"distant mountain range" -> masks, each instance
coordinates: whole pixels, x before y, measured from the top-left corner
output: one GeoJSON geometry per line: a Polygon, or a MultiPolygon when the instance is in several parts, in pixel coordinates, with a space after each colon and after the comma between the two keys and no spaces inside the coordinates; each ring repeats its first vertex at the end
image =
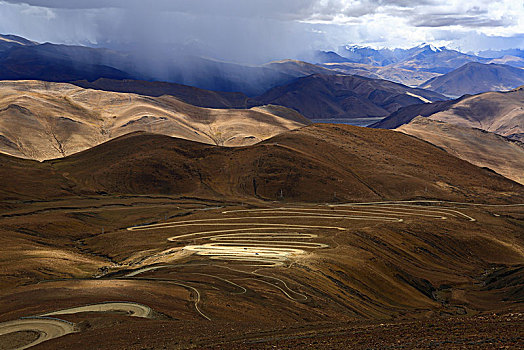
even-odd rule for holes
{"type": "Polygon", "coordinates": [[[516,48],[512,49],[498,50],[488,50],[480,51],[477,56],[488,58],[498,58],[506,56],[510,56],[524,58],[524,50],[516,48]]]}
{"type": "MultiPolygon", "coordinates": [[[[316,52],[312,61],[323,67],[346,74],[353,74],[378,79],[386,79],[413,87],[428,88],[452,97],[481,92],[503,89],[512,89],[522,84],[519,79],[507,79],[509,74],[482,77],[485,72],[473,73],[472,67],[480,70],[483,64],[492,64],[507,65],[520,68],[524,67],[524,52],[518,49],[512,50],[486,52],[484,57],[478,55],[468,54],[442,47],[426,44],[408,49],[376,49],[355,45],[349,45],[339,48],[339,53],[322,51],[316,52]],[[428,81],[437,79],[440,75],[447,74],[458,75],[452,72],[472,63],[478,63],[478,66],[469,65],[469,76],[476,75],[475,79],[466,79],[462,82],[460,87],[452,88],[443,87],[439,90],[425,85],[428,81]]],[[[513,74],[518,75],[519,71],[513,70],[513,74]]],[[[446,77],[436,82],[449,80],[446,77]]]]}
{"type": "Polygon", "coordinates": [[[524,67],[524,51],[518,49],[501,51],[492,51],[483,53],[488,57],[462,53],[458,51],[426,44],[409,49],[376,49],[354,45],[341,47],[338,54],[334,52],[317,52],[314,60],[324,67],[347,74],[354,74],[374,78],[385,79],[424,89],[429,89],[453,97],[483,92],[509,90],[524,84],[524,70],[518,68],[524,67]]]}
{"type": "Polygon", "coordinates": [[[507,90],[523,84],[522,70],[509,65],[487,64],[492,61],[505,62],[518,65],[524,58],[507,54],[521,54],[519,50],[503,52],[504,56],[497,58],[487,58],[429,45],[422,45],[409,49],[375,49],[357,46],[345,46],[336,52],[320,52],[318,58],[327,63],[315,64],[294,60],[274,61],[261,66],[249,66],[198,57],[177,56],[171,61],[154,57],[146,63],[131,54],[107,49],[38,43],[16,36],[0,34],[0,80],[36,80],[74,83],[81,87],[108,91],[136,93],[156,97],[166,94],[198,107],[243,109],[270,103],[292,108],[313,119],[364,118],[381,118],[411,104],[421,104],[463,95],[492,90],[507,90]]]}
{"type": "MultiPolygon", "coordinates": [[[[469,62],[488,62],[489,59],[462,53],[458,51],[441,48],[428,44],[424,44],[408,49],[377,49],[355,45],[347,45],[340,48],[338,54],[339,59],[332,62],[347,62],[358,63],[381,67],[390,66],[413,70],[421,70],[436,73],[444,74],[469,62]]],[[[327,60],[330,57],[322,53],[317,53],[315,58],[320,59],[319,63],[332,63],[327,60]]]]}
{"type": "Polygon", "coordinates": [[[338,49],[338,53],[331,51],[319,51],[315,53],[313,60],[316,63],[342,63],[346,62],[363,64],[380,67],[387,66],[419,71],[424,71],[442,74],[447,73],[469,62],[492,63],[506,63],[516,66],[520,66],[524,65],[524,51],[518,49],[499,51],[485,51],[477,55],[465,53],[459,51],[436,46],[429,44],[424,44],[408,49],[376,49],[369,47],[354,45],[349,45],[343,46],[338,49]]]}

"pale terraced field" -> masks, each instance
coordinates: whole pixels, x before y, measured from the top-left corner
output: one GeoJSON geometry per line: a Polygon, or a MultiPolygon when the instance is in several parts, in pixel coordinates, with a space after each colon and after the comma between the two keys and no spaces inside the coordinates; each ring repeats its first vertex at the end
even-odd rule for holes
{"type": "Polygon", "coordinates": [[[415,201],[409,202],[358,203],[350,204],[257,208],[251,209],[213,210],[212,218],[172,221],[128,227],[128,233],[142,232],[149,237],[161,235],[167,236],[165,248],[144,251],[139,253],[140,258],[125,261],[119,268],[131,270],[118,279],[142,279],[143,274],[145,280],[171,283],[185,288],[194,293],[194,309],[203,319],[212,320],[199,303],[205,291],[195,287],[194,282],[199,279],[216,281],[215,289],[225,282],[236,296],[248,293],[249,284],[243,281],[255,281],[271,288],[292,302],[307,302],[309,286],[291,278],[292,274],[286,273],[285,279],[274,276],[279,269],[290,270],[296,264],[305,264],[318,258],[340,245],[333,239],[345,235],[356,225],[368,223],[386,225],[390,224],[403,225],[405,221],[430,222],[446,221],[477,222],[475,218],[467,214],[467,210],[455,207],[454,203],[443,204],[437,201],[415,201]],[[186,259],[186,263],[173,263],[186,259]],[[157,279],[157,271],[163,271],[157,279]],[[165,278],[166,274],[177,278],[165,278]],[[214,272],[202,273],[203,269],[214,272]]]}

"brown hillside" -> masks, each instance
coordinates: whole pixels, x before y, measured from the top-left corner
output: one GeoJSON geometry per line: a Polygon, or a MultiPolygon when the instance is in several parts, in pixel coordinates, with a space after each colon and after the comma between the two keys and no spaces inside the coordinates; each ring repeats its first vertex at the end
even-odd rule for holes
{"type": "Polygon", "coordinates": [[[463,127],[422,117],[417,117],[409,123],[401,126],[395,130],[418,137],[442,148],[456,156],[480,167],[487,167],[519,183],[524,184],[524,144],[518,141],[509,139],[499,135],[474,128],[463,127]]]}
{"type": "Polygon", "coordinates": [[[464,201],[480,196],[487,201],[503,201],[524,196],[523,187],[494,173],[461,160],[423,141],[397,132],[348,126],[314,125],[277,136],[256,145],[238,148],[223,148],[157,135],[138,133],[127,135],[74,155],[49,162],[58,172],[87,190],[114,193],[137,193],[178,194],[219,198],[239,198],[256,197],[268,200],[294,200],[311,202],[429,198],[464,201]]]}
{"type": "Polygon", "coordinates": [[[473,127],[518,140],[523,140],[524,132],[522,121],[524,117],[524,89],[520,88],[509,92],[489,92],[471,96],[465,96],[459,99],[452,101],[439,102],[417,106],[410,106],[401,109],[379,122],[372,125],[372,127],[393,129],[409,122],[419,115],[435,120],[441,121],[465,127],[473,127]]]}

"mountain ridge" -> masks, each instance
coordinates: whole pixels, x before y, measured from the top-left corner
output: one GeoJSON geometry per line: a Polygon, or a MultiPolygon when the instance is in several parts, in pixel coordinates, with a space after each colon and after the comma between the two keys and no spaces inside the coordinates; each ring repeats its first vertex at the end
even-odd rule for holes
{"type": "Polygon", "coordinates": [[[474,194],[484,195],[486,200],[504,201],[517,196],[524,196],[524,187],[501,176],[461,160],[426,142],[398,132],[341,125],[316,124],[281,134],[254,145],[237,148],[220,147],[143,132],[128,134],[65,158],[46,161],[42,165],[50,165],[57,174],[63,174],[67,180],[83,191],[118,193],[158,193],[222,198],[255,197],[272,201],[282,196],[288,200],[314,202],[332,201],[335,197],[342,201],[361,200],[389,200],[421,197],[451,200],[463,200],[474,194]]]}

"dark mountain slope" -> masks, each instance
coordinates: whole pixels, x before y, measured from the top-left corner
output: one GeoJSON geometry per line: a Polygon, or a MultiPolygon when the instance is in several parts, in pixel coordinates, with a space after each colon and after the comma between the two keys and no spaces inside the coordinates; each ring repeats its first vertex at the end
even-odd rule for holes
{"type": "Polygon", "coordinates": [[[204,89],[231,92],[243,92],[252,96],[258,95],[275,86],[289,82],[296,77],[266,67],[241,65],[193,56],[186,56],[175,50],[167,51],[161,55],[143,57],[128,53],[101,48],[94,48],[79,46],[59,45],[48,43],[41,44],[28,41],[22,38],[12,39],[8,36],[0,37],[0,80],[43,80],[57,82],[68,82],[78,80],[92,81],[100,78],[119,79],[136,79],[152,81],[165,81],[194,86],[204,89]]]}
{"type": "MultiPolygon", "coordinates": [[[[132,77],[130,74],[109,66],[99,63],[95,60],[88,62],[79,61],[68,55],[49,49],[49,43],[44,45],[22,46],[14,47],[0,55],[0,80],[41,80],[57,82],[63,82],[82,79],[93,80],[100,78],[122,79],[132,77]]],[[[83,48],[89,52],[97,51],[94,49],[83,48]]]]}
{"type": "Polygon", "coordinates": [[[475,94],[490,91],[500,91],[509,90],[524,84],[524,69],[514,67],[507,65],[491,64],[473,63],[468,63],[457,69],[442,76],[433,78],[418,87],[431,90],[450,96],[461,96],[465,94],[475,94]]]}
{"type": "Polygon", "coordinates": [[[132,93],[148,96],[157,97],[164,95],[171,95],[185,102],[195,106],[210,108],[249,108],[257,104],[256,102],[242,93],[213,91],[180,84],[164,82],[151,82],[147,81],[126,79],[122,80],[108,79],[102,78],[92,82],[85,80],[74,81],[72,84],[85,88],[107,91],[117,92],[132,93]]]}
{"type": "Polygon", "coordinates": [[[0,54],[13,48],[13,47],[28,46],[32,46],[38,44],[36,43],[21,37],[14,35],[1,35],[0,33],[0,54]]]}
{"type": "Polygon", "coordinates": [[[280,86],[270,90],[256,99],[264,104],[273,104],[280,105],[295,109],[305,116],[312,119],[333,118],[378,117],[387,115],[405,106],[444,99],[445,97],[437,93],[420,89],[415,89],[399,84],[384,80],[364,78],[359,76],[337,75],[316,75],[300,78],[287,85],[280,86]]]}
{"type": "Polygon", "coordinates": [[[286,59],[287,60],[273,61],[263,65],[264,67],[272,69],[297,78],[307,76],[314,74],[340,74],[340,72],[314,64],[296,60],[286,59]]]}

